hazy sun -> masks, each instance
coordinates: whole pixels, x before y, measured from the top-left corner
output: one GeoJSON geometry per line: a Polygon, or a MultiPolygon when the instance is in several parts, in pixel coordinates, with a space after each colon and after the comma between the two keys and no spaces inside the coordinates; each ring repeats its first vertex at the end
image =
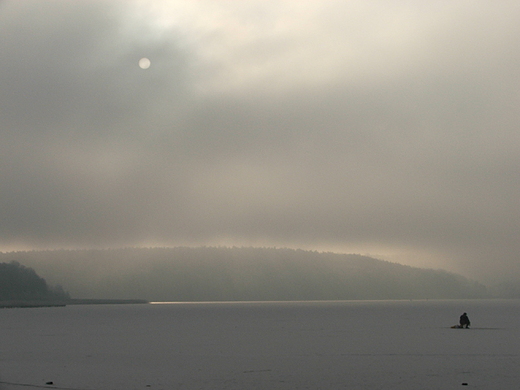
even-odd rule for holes
{"type": "Polygon", "coordinates": [[[141,58],[138,63],[140,68],[143,69],[148,69],[150,67],[151,63],[151,61],[147,58],[141,58]]]}

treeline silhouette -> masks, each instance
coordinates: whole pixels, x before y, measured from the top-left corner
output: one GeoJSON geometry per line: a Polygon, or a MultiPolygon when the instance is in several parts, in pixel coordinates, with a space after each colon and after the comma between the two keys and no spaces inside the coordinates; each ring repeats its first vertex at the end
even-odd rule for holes
{"type": "Polygon", "coordinates": [[[66,250],[0,253],[0,260],[16,261],[32,266],[48,279],[61,284],[75,297],[126,299],[139,298],[151,301],[212,301],[235,300],[322,300],[478,298],[487,297],[486,287],[479,283],[442,270],[422,269],[379,260],[356,254],[347,255],[300,250],[269,248],[176,247],[172,248],[136,248],[97,250],[66,250]]]}
{"type": "Polygon", "coordinates": [[[31,268],[22,265],[16,261],[8,263],[0,263],[0,301],[64,301],[70,299],[69,295],[65,292],[61,286],[52,287],[31,268]]]}

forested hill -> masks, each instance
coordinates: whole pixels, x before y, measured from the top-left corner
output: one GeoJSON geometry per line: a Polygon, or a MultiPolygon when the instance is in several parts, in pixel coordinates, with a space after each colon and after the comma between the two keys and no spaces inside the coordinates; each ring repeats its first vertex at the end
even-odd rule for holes
{"type": "Polygon", "coordinates": [[[459,275],[440,270],[423,269],[400,265],[359,255],[346,255],[299,250],[267,248],[221,248],[209,247],[193,248],[179,247],[175,248],[136,248],[105,250],[41,251],[0,253],[0,260],[5,262],[16,261],[31,267],[48,280],[61,285],[74,297],[126,299],[139,298],[151,301],[205,301],[228,300],[316,300],[478,298],[487,296],[486,287],[459,275]]]}
{"type": "Polygon", "coordinates": [[[31,268],[26,267],[15,261],[8,263],[0,263],[0,303],[24,301],[39,302],[43,301],[48,302],[66,301],[70,298],[66,292],[59,286],[52,287],[48,285],[46,281],[42,278],[31,268]]]}

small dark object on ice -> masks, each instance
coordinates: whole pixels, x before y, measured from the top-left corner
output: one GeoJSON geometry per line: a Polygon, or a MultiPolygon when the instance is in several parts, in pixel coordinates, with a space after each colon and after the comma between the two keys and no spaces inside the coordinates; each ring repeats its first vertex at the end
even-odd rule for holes
{"type": "Polygon", "coordinates": [[[53,385],[54,384],[53,381],[50,381],[46,382],[46,385],[53,385]]]}
{"type": "Polygon", "coordinates": [[[460,317],[460,322],[459,320],[460,326],[461,327],[463,327],[468,328],[470,325],[471,324],[468,315],[467,317],[467,313],[464,312],[460,317]]]}
{"type": "Polygon", "coordinates": [[[467,386],[468,384],[469,383],[464,383],[466,382],[462,383],[463,386],[467,386]]]}

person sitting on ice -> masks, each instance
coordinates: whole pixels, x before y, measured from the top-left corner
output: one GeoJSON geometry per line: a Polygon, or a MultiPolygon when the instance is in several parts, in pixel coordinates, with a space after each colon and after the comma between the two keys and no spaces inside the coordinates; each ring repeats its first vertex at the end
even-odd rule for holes
{"type": "Polygon", "coordinates": [[[463,313],[460,317],[460,327],[463,328],[469,328],[470,324],[470,321],[468,315],[467,317],[467,313],[463,313]]]}

